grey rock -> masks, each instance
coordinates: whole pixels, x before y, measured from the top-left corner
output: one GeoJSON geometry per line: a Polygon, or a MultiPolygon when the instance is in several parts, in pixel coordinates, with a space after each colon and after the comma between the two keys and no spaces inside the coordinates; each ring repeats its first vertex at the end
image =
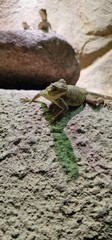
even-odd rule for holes
{"type": "Polygon", "coordinates": [[[76,84],[79,77],[80,72],[80,68],[74,48],[62,37],[54,32],[48,33],[44,33],[38,30],[27,30],[29,31],[19,30],[15,31],[11,30],[9,31],[0,31],[0,88],[33,89],[42,89],[49,85],[52,82],[54,82],[62,78],[66,80],[68,84],[76,84]]]}

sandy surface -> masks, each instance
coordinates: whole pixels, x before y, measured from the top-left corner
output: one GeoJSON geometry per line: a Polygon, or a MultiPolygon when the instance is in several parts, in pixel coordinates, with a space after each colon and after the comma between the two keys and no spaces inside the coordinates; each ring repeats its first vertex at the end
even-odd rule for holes
{"type": "Polygon", "coordinates": [[[112,234],[111,222],[112,218],[111,178],[112,146],[112,110],[103,107],[99,112],[92,111],[88,106],[69,122],[65,130],[70,139],[78,160],[79,172],[79,176],[76,180],[68,181],[62,170],[61,165],[55,154],[54,144],[50,129],[47,124],[39,105],[34,103],[30,105],[20,103],[19,98],[25,95],[30,96],[34,95],[34,92],[16,91],[10,91],[0,90],[0,99],[0,155],[0,239],[3,240],[73,240],[112,240],[112,234]]]}

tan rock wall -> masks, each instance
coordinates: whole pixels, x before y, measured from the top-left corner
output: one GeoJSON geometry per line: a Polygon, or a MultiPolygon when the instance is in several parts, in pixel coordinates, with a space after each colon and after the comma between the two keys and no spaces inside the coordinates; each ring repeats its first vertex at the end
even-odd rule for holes
{"type": "MultiPolygon", "coordinates": [[[[48,0],[31,0],[33,1],[25,0],[1,0],[0,11],[0,29],[22,29],[21,22],[26,20],[33,28],[37,28],[40,18],[38,12],[39,8],[46,8],[48,15],[48,19],[52,26],[53,31],[55,31],[61,34],[76,48],[79,53],[81,68],[86,68],[91,65],[98,61],[100,56],[101,59],[103,56],[103,63],[105,66],[105,60],[107,63],[107,53],[111,50],[112,46],[112,0],[78,0],[54,0],[56,1],[48,0]]],[[[80,82],[85,80],[80,77],[80,82]]],[[[110,65],[112,60],[109,57],[110,65]]],[[[88,84],[85,83],[85,87],[88,87],[88,84]]],[[[92,80],[91,72],[89,69],[91,78],[92,80]]],[[[110,78],[110,72],[109,74],[109,80],[110,78]]],[[[108,76],[105,77],[108,79],[108,76]]],[[[112,88],[111,84],[110,87],[112,88]]],[[[102,69],[103,72],[103,66],[102,69]]]]}

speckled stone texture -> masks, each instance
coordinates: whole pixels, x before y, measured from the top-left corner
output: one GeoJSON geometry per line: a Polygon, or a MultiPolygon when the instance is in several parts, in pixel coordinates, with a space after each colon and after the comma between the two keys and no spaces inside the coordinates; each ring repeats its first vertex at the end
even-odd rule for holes
{"type": "Polygon", "coordinates": [[[52,30],[63,36],[72,46],[76,48],[79,54],[80,62],[81,69],[82,69],[78,83],[79,86],[86,88],[89,90],[107,95],[112,95],[112,73],[111,69],[112,63],[112,0],[97,0],[93,1],[81,0],[54,0],[56,1],[48,0],[35,0],[31,1],[27,0],[0,0],[0,7],[1,12],[0,17],[0,30],[13,30],[22,29],[22,22],[25,21],[34,29],[37,29],[38,25],[40,21],[39,10],[41,8],[46,8],[48,16],[48,20],[51,24],[52,30]]]}
{"type": "Polygon", "coordinates": [[[74,48],[62,37],[54,32],[49,33],[45,33],[40,30],[19,30],[17,31],[11,30],[9,31],[0,31],[0,88],[4,88],[9,89],[13,88],[18,89],[42,89],[49,85],[52,82],[54,82],[62,78],[64,78],[68,84],[72,84],[75,85],[79,77],[80,71],[80,66],[74,48]]]}
{"type": "Polygon", "coordinates": [[[16,91],[10,91],[0,90],[0,97],[1,102],[0,113],[0,202],[0,239],[3,240],[73,240],[112,240],[111,219],[112,219],[111,178],[112,142],[112,110],[103,107],[99,112],[93,112],[88,106],[69,122],[65,130],[70,139],[77,158],[79,169],[79,176],[76,180],[68,181],[62,170],[61,165],[55,154],[54,144],[50,129],[46,122],[39,103],[25,104],[20,103],[19,99],[24,96],[31,97],[35,94],[34,92],[16,91]]]}

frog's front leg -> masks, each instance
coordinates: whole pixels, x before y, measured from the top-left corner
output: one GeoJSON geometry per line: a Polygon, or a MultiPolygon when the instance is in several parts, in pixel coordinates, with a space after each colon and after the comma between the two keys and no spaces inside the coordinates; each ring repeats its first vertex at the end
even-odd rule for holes
{"type": "Polygon", "coordinates": [[[30,103],[35,102],[35,100],[41,96],[41,93],[39,93],[35,95],[29,102],[30,103]]]}
{"type": "Polygon", "coordinates": [[[20,102],[24,103],[29,102],[32,100],[30,99],[26,97],[27,98],[20,98],[20,102]]]}
{"type": "Polygon", "coordinates": [[[65,101],[61,98],[58,98],[60,99],[55,99],[57,100],[53,101],[54,104],[58,106],[61,110],[54,116],[54,120],[58,119],[56,118],[59,117],[59,115],[67,111],[68,111],[68,106],[65,101]]]}
{"type": "Polygon", "coordinates": [[[31,99],[27,98],[28,97],[24,98],[20,98],[20,101],[24,103],[29,102],[29,103],[36,102],[34,101],[42,95],[39,93],[37,94],[31,99]]]}

